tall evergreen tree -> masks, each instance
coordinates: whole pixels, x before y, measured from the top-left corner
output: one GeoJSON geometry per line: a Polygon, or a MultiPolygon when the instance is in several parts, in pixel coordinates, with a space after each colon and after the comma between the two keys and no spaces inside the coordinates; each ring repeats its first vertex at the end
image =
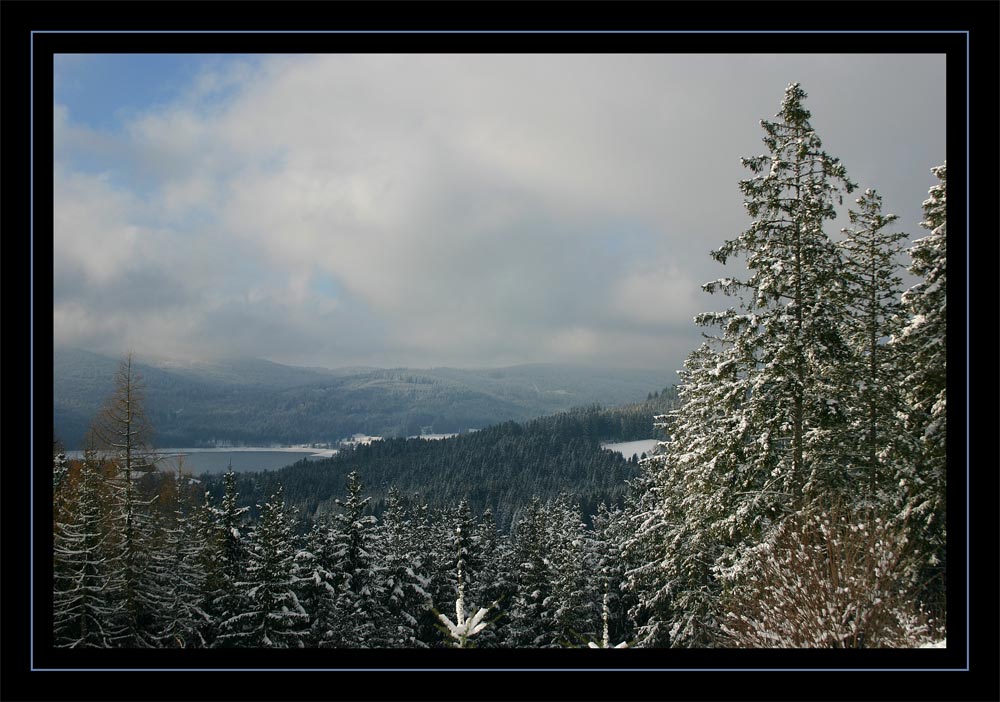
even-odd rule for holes
{"type": "Polygon", "coordinates": [[[201,586],[195,601],[197,609],[204,613],[204,621],[199,623],[197,637],[200,646],[214,647],[222,622],[222,610],[220,602],[225,599],[221,596],[226,591],[227,577],[223,568],[223,544],[222,533],[218,524],[210,494],[206,491],[201,495],[201,500],[194,504],[188,527],[193,530],[191,537],[198,546],[194,554],[185,553],[185,559],[193,555],[195,560],[194,568],[198,573],[197,583],[201,586]]]}
{"type": "Polygon", "coordinates": [[[307,632],[302,640],[307,647],[327,647],[335,645],[338,630],[336,605],[337,589],[337,578],[336,574],[337,560],[334,553],[335,540],[332,528],[326,515],[322,515],[311,527],[305,537],[303,547],[296,553],[293,568],[295,579],[295,589],[300,603],[310,616],[307,632]]]}
{"type": "Polygon", "coordinates": [[[625,589],[627,564],[623,548],[630,535],[626,512],[618,507],[609,508],[602,502],[593,518],[593,531],[589,541],[587,569],[593,579],[593,592],[600,597],[599,608],[602,615],[602,623],[610,640],[618,642],[633,640],[635,636],[634,627],[628,614],[636,599],[625,589]]]}
{"type": "Polygon", "coordinates": [[[420,638],[419,626],[421,617],[428,607],[428,596],[424,588],[428,581],[423,572],[422,558],[414,541],[413,527],[407,506],[394,486],[389,491],[381,521],[376,528],[375,548],[380,582],[379,589],[385,596],[385,611],[379,638],[386,646],[410,648],[417,647],[427,647],[428,643],[420,638]]]}
{"type": "MultiPolygon", "coordinates": [[[[836,473],[837,441],[830,431],[840,418],[836,368],[848,355],[839,333],[841,317],[838,303],[843,267],[836,247],[824,230],[824,222],[837,216],[833,204],[855,188],[840,161],[823,151],[821,140],[809,121],[811,115],[804,105],[806,94],[796,82],[787,87],[777,121],[762,121],[768,154],[742,159],[753,176],[740,182],[746,209],[754,221],[746,231],[711,254],[723,265],[733,256],[744,255],[750,276],[744,281],[729,278],[706,284],[705,290],[739,296],[746,314],[739,324],[728,327],[735,345],[752,354],[754,364],[745,370],[750,391],[742,414],[762,438],[758,450],[748,455],[755,468],[780,477],[774,491],[781,497],[774,509],[781,511],[806,494],[844,488],[844,476],[836,473]]],[[[699,322],[731,324],[731,313],[700,315],[699,322]]]]}
{"type": "Polygon", "coordinates": [[[545,540],[545,512],[541,500],[535,497],[523,511],[515,526],[514,539],[515,595],[509,609],[508,644],[516,648],[535,648],[548,646],[551,641],[551,612],[548,608],[552,591],[548,557],[545,540]]]}
{"type": "Polygon", "coordinates": [[[159,543],[151,557],[151,567],[155,577],[160,584],[165,607],[160,613],[160,644],[165,647],[206,647],[205,630],[209,622],[209,615],[205,609],[205,591],[206,571],[203,566],[206,544],[200,531],[190,479],[179,466],[176,480],[171,474],[164,475],[160,498],[162,508],[159,543]]]}
{"type": "Polygon", "coordinates": [[[235,640],[226,623],[246,608],[241,590],[235,584],[242,579],[248,559],[247,537],[244,524],[249,507],[238,505],[239,495],[236,482],[236,475],[231,466],[223,477],[223,493],[220,505],[211,507],[212,522],[208,527],[216,534],[213,543],[217,566],[216,577],[211,580],[211,616],[217,624],[214,646],[229,646],[235,640]]]}
{"type": "Polygon", "coordinates": [[[485,555],[481,525],[474,520],[467,500],[463,499],[454,510],[444,510],[442,514],[442,524],[447,529],[446,538],[448,545],[444,561],[449,566],[442,579],[446,585],[435,604],[436,615],[449,631],[449,644],[459,643],[460,647],[480,646],[480,636],[488,627],[485,617],[496,603],[485,599],[488,588],[484,581],[485,555]],[[455,612],[455,620],[451,620],[446,613],[452,607],[455,612]],[[470,639],[475,634],[475,640],[470,639]]]}
{"type": "Polygon", "coordinates": [[[671,433],[665,452],[651,457],[643,463],[644,473],[636,488],[640,495],[630,517],[636,535],[626,543],[629,589],[638,598],[631,612],[639,625],[637,644],[654,647],[709,645],[716,639],[718,619],[717,605],[719,584],[712,569],[727,549],[735,549],[747,535],[762,533],[773,516],[777,497],[777,477],[763,472],[750,459],[750,454],[761,449],[744,412],[750,387],[747,369],[753,365],[751,349],[732,341],[747,323],[745,316],[731,312],[719,337],[710,337],[685,360],[679,393],[682,403],[678,409],[656,418],[657,425],[671,433]]]}
{"type": "Polygon", "coordinates": [[[547,648],[581,645],[594,636],[599,624],[599,612],[594,608],[598,599],[593,578],[587,571],[587,541],[580,511],[568,494],[564,493],[544,504],[536,496],[517,522],[514,540],[515,593],[508,616],[509,646],[547,648]]]}
{"type": "Polygon", "coordinates": [[[600,616],[598,587],[600,582],[588,568],[588,538],[580,509],[568,493],[562,493],[547,504],[547,531],[545,540],[550,568],[552,594],[547,606],[551,612],[552,644],[571,647],[578,646],[599,636],[600,616]]]}
{"type": "Polygon", "coordinates": [[[232,615],[226,623],[225,639],[240,647],[267,648],[301,648],[306,635],[309,616],[298,601],[294,586],[293,563],[296,551],[292,521],[286,510],[281,488],[260,507],[260,520],[251,531],[249,556],[244,577],[235,583],[243,592],[244,609],[232,615]]]}
{"type": "Polygon", "coordinates": [[[115,388],[91,427],[99,449],[109,455],[117,470],[111,484],[116,511],[111,538],[118,550],[111,560],[120,573],[121,588],[116,593],[121,601],[121,618],[118,630],[112,637],[113,645],[129,648],[157,646],[155,634],[157,617],[164,605],[150,565],[155,528],[152,507],[153,499],[141,493],[140,478],[154,470],[150,426],[144,408],[143,383],[130,352],[121,361],[114,377],[115,388]]]}
{"type": "Polygon", "coordinates": [[[53,547],[54,605],[54,644],[58,647],[83,648],[104,648],[109,646],[118,604],[108,596],[115,574],[108,568],[108,522],[106,485],[97,452],[90,447],[86,452],[75,480],[68,474],[60,482],[67,506],[56,518],[53,547]]]}
{"type": "Polygon", "coordinates": [[[641,464],[644,473],[630,483],[631,493],[627,502],[625,516],[631,535],[623,539],[622,550],[625,579],[624,589],[633,600],[628,615],[636,625],[636,645],[644,647],[666,647],[671,643],[668,634],[671,615],[670,581],[665,570],[675,563],[676,552],[668,550],[666,543],[670,535],[667,508],[673,503],[666,499],[659,485],[665,470],[662,464],[648,460],[641,464]]]}
{"type": "Polygon", "coordinates": [[[482,557],[480,574],[470,591],[470,601],[491,607],[489,615],[490,624],[477,636],[477,646],[481,648],[496,648],[504,645],[508,619],[506,611],[513,600],[514,588],[514,571],[509,539],[499,532],[492,510],[487,508],[481,516],[476,527],[477,540],[482,557]]]}
{"type": "Polygon", "coordinates": [[[904,293],[902,301],[910,319],[896,342],[909,370],[903,384],[906,389],[904,419],[907,463],[900,477],[905,486],[905,513],[914,529],[914,535],[925,555],[925,564],[921,573],[923,600],[943,618],[945,604],[947,429],[947,178],[946,163],[931,170],[940,181],[930,189],[928,198],[923,202],[924,220],[921,224],[931,234],[914,242],[910,252],[912,259],[909,271],[920,280],[904,293]]]}
{"type": "Polygon", "coordinates": [[[711,644],[717,622],[718,568],[731,577],[742,568],[748,548],[768,538],[777,523],[813,500],[826,500],[852,487],[839,451],[846,423],[843,377],[837,370],[850,356],[841,334],[842,262],[837,248],[824,231],[824,222],[837,216],[833,204],[854,188],[840,162],[825,152],[804,105],[805,91],[796,83],[788,85],[776,121],[761,121],[767,154],[742,159],[752,176],[740,182],[746,210],[753,220],[749,228],[711,254],[721,264],[742,256],[749,275],[744,279],[728,277],[708,283],[703,289],[736,297],[739,306],[697,316],[698,325],[719,329],[685,361],[679,408],[670,415],[666,453],[650,461],[645,495],[635,517],[637,534],[628,551],[645,559],[628,577],[639,601],[634,611],[640,619],[640,642],[646,645],[711,644]]]}
{"type": "Polygon", "coordinates": [[[374,567],[372,547],[374,517],[364,513],[371,498],[362,497],[363,484],[357,471],[347,476],[346,499],[337,501],[340,511],[334,515],[334,555],[336,559],[337,619],[336,641],[338,646],[354,648],[375,648],[382,644],[378,637],[384,613],[380,595],[377,591],[378,579],[374,567]]]}
{"type": "Polygon", "coordinates": [[[450,570],[453,566],[452,535],[449,530],[450,523],[442,510],[433,510],[428,503],[421,501],[413,504],[411,510],[413,548],[418,559],[414,564],[417,577],[418,594],[423,598],[425,607],[417,618],[417,638],[432,648],[439,648],[449,645],[441,636],[441,623],[434,611],[439,608],[447,609],[454,600],[455,595],[454,584],[450,570]]]}
{"type": "Polygon", "coordinates": [[[470,601],[485,605],[472,597],[480,589],[483,564],[483,555],[479,541],[480,535],[467,500],[462,499],[454,510],[448,510],[442,515],[444,524],[448,532],[448,557],[445,575],[450,585],[449,601],[454,602],[460,586],[470,601]]]}
{"type": "Polygon", "coordinates": [[[896,433],[902,383],[901,368],[896,346],[886,342],[900,332],[902,282],[898,272],[905,233],[891,231],[890,225],[897,219],[897,215],[882,215],[882,198],[870,188],[856,201],[859,209],[848,212],[852,227],[844,230],[846,237],[840,244],[844,259],[844,336],[850,350],[850,360],[840,367],[845,379],[844,385],[852,390],[848,408],[850,419],[849,432],[841,443],[842,453],[854,456],[851,462],[857,469],[857,478],[866,485],[865,494],[870,505],[886,502],[888,495],[879,500],[878,489],[895,483],[887,465],[891,457],[892,438],[896,433]]]}

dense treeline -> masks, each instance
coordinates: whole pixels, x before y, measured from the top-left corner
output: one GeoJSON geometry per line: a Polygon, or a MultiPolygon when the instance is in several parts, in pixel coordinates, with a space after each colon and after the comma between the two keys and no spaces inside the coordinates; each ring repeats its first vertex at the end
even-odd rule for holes
{"type": "Polygon", "coordinates": [[[69,465],[57,450],[54,463],[54,630],[57,646],[366,647],[893,647],[921,645],[946,635],[946,166],[937,167],[921,225],[931,232],[911,245],[909,273],[919,280],[904,292],[900,277],[903,240],[873,189],[856,199],[842,240],[835,243],[823,230],[843,194],[856,190],[842,163],[822,150],[799,85],[791,84],[775,121],[762,121],[768,153],[743,160],[752,175],[740,183],[752,225],[712,254],[721,262],[745,260],[747,278],[726,277],[704,287],[734,297],[733,307],[697,318],[711,332],[685,362],[677,405],[658,412],[657,422],[669,436],[656,454],[635,466],[599,450],[600,439],[627,438],[631,420],[593,408],[521,425],[510,423],[443,443],[396,441],[377,443],[323,464],[302,464],[252,480],[229,471],[211,491],[189,479],[151,471],[141,399],[128,357],[117,374],[117,390],[98,419],[85,460],[69,465]],[[326,470],[342,491],[299,507],[309,521],[294,518],[284,490],[307,491],[306,477],[326,470]],[[595,486],[583,500],[613,498],[592,508],[559,481],[595,486]],[[377,509],[353,466],[376,474],[377,509]],[[614,486],[616,467],[638,468],[636,478],[614,486]],[[439,470],[431,493],[421,481],[432,464],[439,470]],[[511,531],[499,528],[497,507],[510,516],[511,531]],[[490,502],[486,488],[507,496],[490,502]]]}
{"type": "Polygon", "coordinates": [[[615,560],[611,525],[622,513],[601,506],[589,530],[576,500],[564,493],[544,502],[536,497],[525,506],[513,535],[501,533],[489,509],[476,517],[464,499],[451,507],[434,508],[389,490],[380,519],[367,514],[369,502],[357,473],[350,473],[334,510],[307,524],[292,517],[279,488],[257,506],[255,518],[241,502],[235,472],[224,474],[222,495],[212,501],[189,476],[149,472],[134,484],[133,504],[146,506],[142,525],[134,524],[130,536],[122,518],[124,502],[112,495],[119,472],[115,463],[89,451],[85,460],[68,463],[57,455],[56,468],[55,615],[56,647],[257,647],[441,647],[578,646],[625,637],[629,630],[621,618],[620,565],[615,560]],[[142,543],[142,553],[126,548],[129,538],[142,543]]]}
{"type": "MultiPolygon", "coordinates": [[[[651,416],[670,407],[676,393],[670,388],[645,402],[614,409],[584,408],[524,423],[508,422],[443,440],[387,439],[345,450],[327,460],[304,459],[288,467],[272,472],[239,474],[237,481],[243,504],[253,508],[282,485],[287,503],[306,517],[331,511],[349,472],[358,471],[364,478],[372,498],[371,512],[380,515],[389,489],[395,487],[406,496],[418,495],[434,506],[451,505],[465,498],[476,513],[491,508],[501,529],[506,531],[521,509],[536,495],[546,500],[564,490],[576,493],[587,516],[593,514],[601,502],[621,504],[625,493],[625,480],[637,476],[637,464],[601,447],[601,442],[656,438],[651,416]]],[[[202,479],[213,496],[221,494],[221,475],[205,475],[202,479]]]]}

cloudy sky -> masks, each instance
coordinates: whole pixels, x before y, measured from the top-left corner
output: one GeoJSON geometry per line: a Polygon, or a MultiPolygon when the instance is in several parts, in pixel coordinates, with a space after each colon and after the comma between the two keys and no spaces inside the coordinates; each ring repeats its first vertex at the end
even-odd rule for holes
{"type": "Polygon", "coordinates": [[[59,55],[55,62],[54,334],[56,342],[116,355],[130,347],[140,354],[185,359],[248,355],[302,365],[493,366],[532,362],[565,362],[674,370],[699,340],[694,314],[729,306],[730,300],[701,292],[701,283],[734,271],[712,263],[708,252],[749,225],[737,183],[746,176],[739,157],[762,153],[760,120],[772,118],[789,81],[801,82],[819,135],[860,186],[877,188],[902,230],[920,237],[921,203],[935,180],[929,169],[945,159],[945,59],[943,55],[361,55],[59,55]]]}

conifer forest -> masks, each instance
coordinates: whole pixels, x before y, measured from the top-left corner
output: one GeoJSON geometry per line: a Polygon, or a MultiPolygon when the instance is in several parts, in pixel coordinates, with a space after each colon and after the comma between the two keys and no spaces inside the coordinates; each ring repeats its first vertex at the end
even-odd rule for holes
{"type": "Polygon", "coordinates": [[[695,319],[704,340],[687,355],[678,383],[630,409],[584,408],[527,422],[510,422],[441,441],[390,439],[275,471],[198,476],[157,469],[145,391],[132,354],[123,358],[105,405],[93,419],[81,458],[69,458],[56,439],[53,452],[53,641],[62,648],[914,648],[946,640],[947,290],[946,164],[926,164],[937,183],[912,197],[924,209],[919,237],[885,210],[875,183],[857,183],[813,128],[804,87],[791,83],[774,118],[761,121],[763,152],[742,159],[746,177],[738,183],[746,216],[746,228],[714,243],[711,255],[728,273],[703,285],[710,309],[695,319]],[[632,461],[602,449],[601,441],[659,438],[655,450],[632,461]]]}

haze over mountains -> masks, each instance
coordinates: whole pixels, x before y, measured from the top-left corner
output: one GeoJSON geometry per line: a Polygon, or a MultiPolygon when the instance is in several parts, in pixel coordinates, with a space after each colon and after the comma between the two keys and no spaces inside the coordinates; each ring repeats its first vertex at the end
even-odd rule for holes
{"type": "MultiPolygon", "coordinates": [[[[145,404],[159,447],[328,443],[358,433],[390,437],[415,435],[425,432],[461,432],[511,420],[520,421],[594,403],[609,406],[644,400],[649,392],[671,385],[677,377],[672,371],[601,368],[548,364],[533,364],[491,369],[386,369],[363,367],[332,369],[296,367],[250,358],[191,363],[144,358],[135,359],[145,387],[145,404]]],[[[54,426],[56,434],[68,449],[80,448],[89,423],[112,388],[112,377],[120,359],[62,346],[54,351],[54,426]]]]}

